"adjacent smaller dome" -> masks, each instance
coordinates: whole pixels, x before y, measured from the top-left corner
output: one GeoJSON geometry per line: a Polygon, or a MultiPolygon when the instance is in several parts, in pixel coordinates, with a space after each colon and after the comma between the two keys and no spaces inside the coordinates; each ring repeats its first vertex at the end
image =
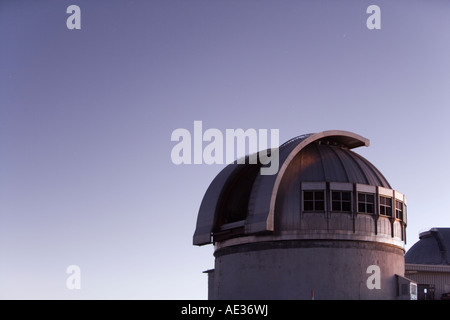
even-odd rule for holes
{"type": "Polygon", "coordinates": [[[450,265],[450,258],[449,254],[450,246],[450,228],[433,228],[428,231],[424,232],[419,235],[420,240],[409,249],[405,256],[405,262],[408,264],[418,264],[441,265],[450,265]]]}

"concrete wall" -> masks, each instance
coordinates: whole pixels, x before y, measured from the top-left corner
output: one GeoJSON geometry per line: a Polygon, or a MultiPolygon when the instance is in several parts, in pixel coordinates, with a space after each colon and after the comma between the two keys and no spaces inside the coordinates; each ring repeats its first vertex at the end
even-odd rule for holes
{"type": "Polygon", "coordinates": [[[373,242],[355,241],[299,240],[253,243],[222,248],[216,251],[215,270],[209,273],[209,299],[311,299],[313,289],[315,299],[396,299],[397,293],[397,284],[395,275],[404,276],[404,251],[397,247],[373,242]],[[367,268],[372,265],[380,267],[380,289],[368,289],[366,282],[373,273],[367,273],[367,268]]]}

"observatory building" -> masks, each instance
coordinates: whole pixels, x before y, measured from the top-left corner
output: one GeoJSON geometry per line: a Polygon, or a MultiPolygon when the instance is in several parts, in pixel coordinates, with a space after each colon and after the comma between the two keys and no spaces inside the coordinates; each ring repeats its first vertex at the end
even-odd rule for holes
{"type": "Polygon", "coordinates": [[[276,175],[260,175],[261,164],[230,164],[219,173],[207,189],[199,210],[193,241],[194,245],[214,244],[215,268],[208,271],[208,299],[397,299],[410,296],[410,281],[404,277],[405,266],[404,249],[406,238],[406,197],[401,193],[392,189],[391,185],[375,166],[351,149],[369,145],[369,140],[351,132],[334,130],[299,136],[288,141],[279,147],[279,169],[276,175]]]}

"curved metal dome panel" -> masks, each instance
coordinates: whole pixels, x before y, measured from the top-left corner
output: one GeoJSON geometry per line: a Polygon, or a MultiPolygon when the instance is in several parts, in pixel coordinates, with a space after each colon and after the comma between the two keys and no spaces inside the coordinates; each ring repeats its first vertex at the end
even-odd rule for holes
{"type": "Polygon", "coordinates": [[[336,146],[317,143],[312,143],[301,150],[294,162],[298,162],[300,180],[306,182],[335,182],[358,183],[376,186],[381,186],[387,188],[391,187],[383,175],[368,161],[352,151],[336,146]]]}

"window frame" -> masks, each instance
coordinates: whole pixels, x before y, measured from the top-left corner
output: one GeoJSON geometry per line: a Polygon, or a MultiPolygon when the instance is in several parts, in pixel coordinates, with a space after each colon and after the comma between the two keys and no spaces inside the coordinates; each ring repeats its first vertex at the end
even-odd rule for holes
{"type": "Polygon", "coordinates": [[[403,221],[404,215],[404,210],[405,206],[403,202],[401,200],[395,199],[395,218],[399,220],[403,221]],[[401,209],[399,209],[399,208],[399,203],[401,207],[401,209]],[[399,216],[400,214],[400,218],[399,216]]]}
{"type": "Polygon", "coordinates": [[[312,190],[306,189],[308,190],[302,190],[302,211],[305,212],[325,212],[326,210],[326,203],[325,190],[312,190]],[[312,196],[313,194],[311,201],[310,199],[306,200],[306,193],[312,193],[312,196]],[[322,195],[322,199],[317,199],[315,195],[319,193],[323,194],[322,195]],[[311,202],[312,206],[311,210],[308,205],[308,210],[306,207],[306,202],[311,202]],[[317,208],[317,204],[319,204],[322,203],[322,208],[317,208]]]}
{"type": "Polygon", "coordinates": [[[357,192],[357,196],[358,196],[357,200],[358,208],[357,212],[359,213],[374,214],[375,214],[376,210],[375,211],[376,205],[376,195],[375,193],[365,192],[357,192]],[[373,200],[373,202],[369,202],[368,200],[368,196],[372,196],[373,200]],[[372,212],[369,212],[368,208],[368,204],[372,206],[372,212]],[[364,201],[360,201],[360,195],[364,196],[364,201]],[[364,209],[362,212],[360,209],[360,205],[364,205],[364,209]]]}
{"type": "Polygon", "coordinates": [[[353,208],[353,192],[348,190],[330,190],[331,195],[330,200],[331,198],[331,211],[334,212],[351,213],[353,208]],[[349,194],[349,196],[350,196],[348,200],[344,200],[343,194],[349,194]],[[344,203],[349,205],[349,209],[348,210],[344,210],[344,203]],[[335,194],[339,194],[339,199],[335,199],[335,194]],[[335,204],[339,204],[339,208],[335,210],[335,204]]]}
{"type": "Polygon", "coordinates": [[[383,195],[379,195],[379,206],[378,204],[379,210],[379,214],[382,216],[384,216],[392,218],[393,216],[393,198],[388,196],[383,195]],[[386,199],[389,200],[390,204],[391,205],[383,203],[382,199],[386,199]],[[386,210],[389,209],[389,214],[386,213],[386,210]]]}

